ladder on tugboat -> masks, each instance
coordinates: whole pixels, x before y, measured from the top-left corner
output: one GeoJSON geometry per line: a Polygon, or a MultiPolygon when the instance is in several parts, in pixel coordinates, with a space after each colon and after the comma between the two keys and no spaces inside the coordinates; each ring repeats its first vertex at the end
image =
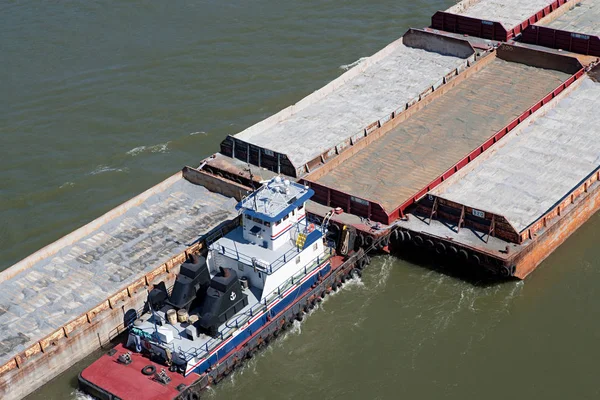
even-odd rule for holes
{"type": "Polygon", "coordinates": [[[296,242],[296,246],[300,249],[303,249],[306,239],[306,234],[302,232],[299,232],[297,236],[296,242]]]}

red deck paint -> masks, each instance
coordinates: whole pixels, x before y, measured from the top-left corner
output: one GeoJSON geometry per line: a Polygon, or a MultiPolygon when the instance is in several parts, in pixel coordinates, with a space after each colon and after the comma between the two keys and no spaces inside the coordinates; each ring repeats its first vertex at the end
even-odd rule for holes
{"type": "Polygon", "coordinates": [[[185,377],[181,373],[171,372],[164,366],[155,363],[137,353],[131,355],[133,362],[127,366],[116,361],[120,355],[129,351],[121,344],[115,347],[116,353],[110,357],[107,353],[101,357],[82,372],[82,377],[94,385],[124,400],[133,399],[156,400],[173,399],[180,393],[176,388],[180,384],[190,385],[199,378],[198,374],[193,373],[185,377]],[[158,373],[163,367],[172,381],[167,386],[153,380],[153,376],[145,376],[141,371],[146,365],[154,365],[158,373]]]}

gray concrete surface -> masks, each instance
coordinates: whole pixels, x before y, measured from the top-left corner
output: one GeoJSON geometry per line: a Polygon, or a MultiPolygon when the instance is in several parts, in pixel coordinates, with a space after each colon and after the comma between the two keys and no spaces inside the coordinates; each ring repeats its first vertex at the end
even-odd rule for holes
{"type": "Polygon", "coordinates": [[[555,29],[592,35],[600,35],[600,2],[596,0],[583,0],[572,8],[567,12],[555,20],[545,25],[551,28],[555,29]]]}
{"type": "Polygon", "coordinates": [[[498,147],[477,159],[458,174],[452,177],[431,192],[439,197],[504,216],[520,233],[551,209],[600,166],[600,114],[597,109],[600,102],[600,84],[585,76],[579,86],[575,87],[542,116],[529,125],[510,134],[500,142],[498,147]]]}
{"type": "Polygon", "coordinates": [[[387,116],[431,86],[452,70],[467,63],[465,59],[409,47],[398,40],[371,58],[364,61],[353,69],[320,90],[317,96],[305,98],[290,109],[275,115],[277,122],[264,121],[236,135],[237,138],[255,145],[288,155],[295,168],[299,167],[352,136],[358,133],[372,123],[387,116]]]}
{"type": "Polygon", "coordinates": [[[226,220],[237,216],[234,199],[210,192],[181,178],[164,190],[152,195],[142,203],[96,229],[88,235],[70,245],[64,247],[54,255],[42,259],[13,277],[0,283],[0,365],[73,319],[86,312],[106,299],[187,248],[193,242],[226,220]]]}
{"type": "Polygon", "coordinates": [[[569,75],[562,72],[532,67],[495,58],[492,62],[423,108],[383,136],[316,180],[317,183],[365,199],[378,202],[389,213],[416,194],[521,114],[567,79],[569,75]]]}
{"type": "Polygon", "coordinates": [[[463,2],[454,6],[447,10],[449,12],[475,18],[502,23],[505,28],[511,29],[553,2],[553,0],[481,0],[479,1],[463,2]]]}

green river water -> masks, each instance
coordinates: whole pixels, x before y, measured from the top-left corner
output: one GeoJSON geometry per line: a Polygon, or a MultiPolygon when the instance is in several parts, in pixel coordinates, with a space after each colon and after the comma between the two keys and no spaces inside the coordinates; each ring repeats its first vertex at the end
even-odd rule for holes
{"type": "MultiPolygon", "coordinates": [[[[169,176],[185,165],[197,165],[200,159],[218,150],[220,141],[305,96],[343,72],[343,67],[370,55],[402,35],[408,27],[423,27],[435,11],[453,5],[452,0],[374,1],[330,1],[216,0],[159,2],[125,1],[5,1],[0,4],[0,151],[0,270],[5,268],[169,176]]],[[[377,257],[361,279],[351,282],[233,376],[206,392],[209,399],[393,399],[397,398],[492,399],[596,399],[600,389],[596,368],[600,353],[600,289],[600,215],[596,215],[559,248],[526,281],[483,285],[467,282],[391,257],[377,257]]],[[[93,354],[31,395],[29,399],[70,399],[86,397],[76,391],[76,375],[101,353],[93,354]]]]}

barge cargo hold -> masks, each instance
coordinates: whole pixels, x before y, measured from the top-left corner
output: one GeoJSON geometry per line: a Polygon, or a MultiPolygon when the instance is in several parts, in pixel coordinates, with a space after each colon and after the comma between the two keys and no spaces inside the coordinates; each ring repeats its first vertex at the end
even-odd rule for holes
{"type": "Polygon", "coordinates": [[[434,29],[488,39],[506,42],[516,37],[531,24],[553,18],[553,16],[574,4],[578,0],[531,0],[527,1],[515,0],[464,0],[444,11],[439,11],[432,16],[431,27],[434,29]]]}
{"type": "Polygon", "coordinates": [[[490,151],[434,189],[422,200],[416,213],[411,215],[408,222],[401,222],[400,226],[410,229],[414,234],[433,241],[431,247],[445,254],[451,245],[457,249],[460,245],[470,248],[464,258],[478,257],[474,261],[483,264],[495,259],[500,261],[501,268],[515,268],[510,273],[522,279],[526,277],[532,270],[600,207],[600,118],[597,113],[600,100],[600,68],[596,67],[539,110],[528,120],[490,151]],[[491,236],[502,239],[487,243],[491,236]],[[460,236],[459,231],[472,231],[460,236]],[[500,248],[503,241],[507,246],[500,248]]]}
{"type": "Polygon", "coordinates": [[[430,95],[431,101],[420,110],[416,107],[406,112],[404,118],[397,117],[382,127],[382,136],[350,156],[341,155],[340,159],[309,174],[304,179],[316,192],[315,198],[332,206],[346,206],[348,201],[354,213],[387,224],[392,224],[425,188],[432,188],[439,176],[448,176],[454,168],[460,168],[465,157],[480,147],[489,148],[490,144],[483,145],[537,102],[566,81],[582,67],[577,61],[567,57],[555,56],[532,50],[522,52],[527,64],[512,61],[515,50],[512,46],[503,45],[496,51],[482,58],[466,72],[456,78],[451,89],[430,95]]]}
{"type": "Polygon", "coordinates": [[[580,0],[571,5],[554,18],[548,18],[528,27],[524,31],[520,40],[526,43],[574,52],[586,55],[600,57],[600,5],[597,1],[591,0],[580,0]]]}

